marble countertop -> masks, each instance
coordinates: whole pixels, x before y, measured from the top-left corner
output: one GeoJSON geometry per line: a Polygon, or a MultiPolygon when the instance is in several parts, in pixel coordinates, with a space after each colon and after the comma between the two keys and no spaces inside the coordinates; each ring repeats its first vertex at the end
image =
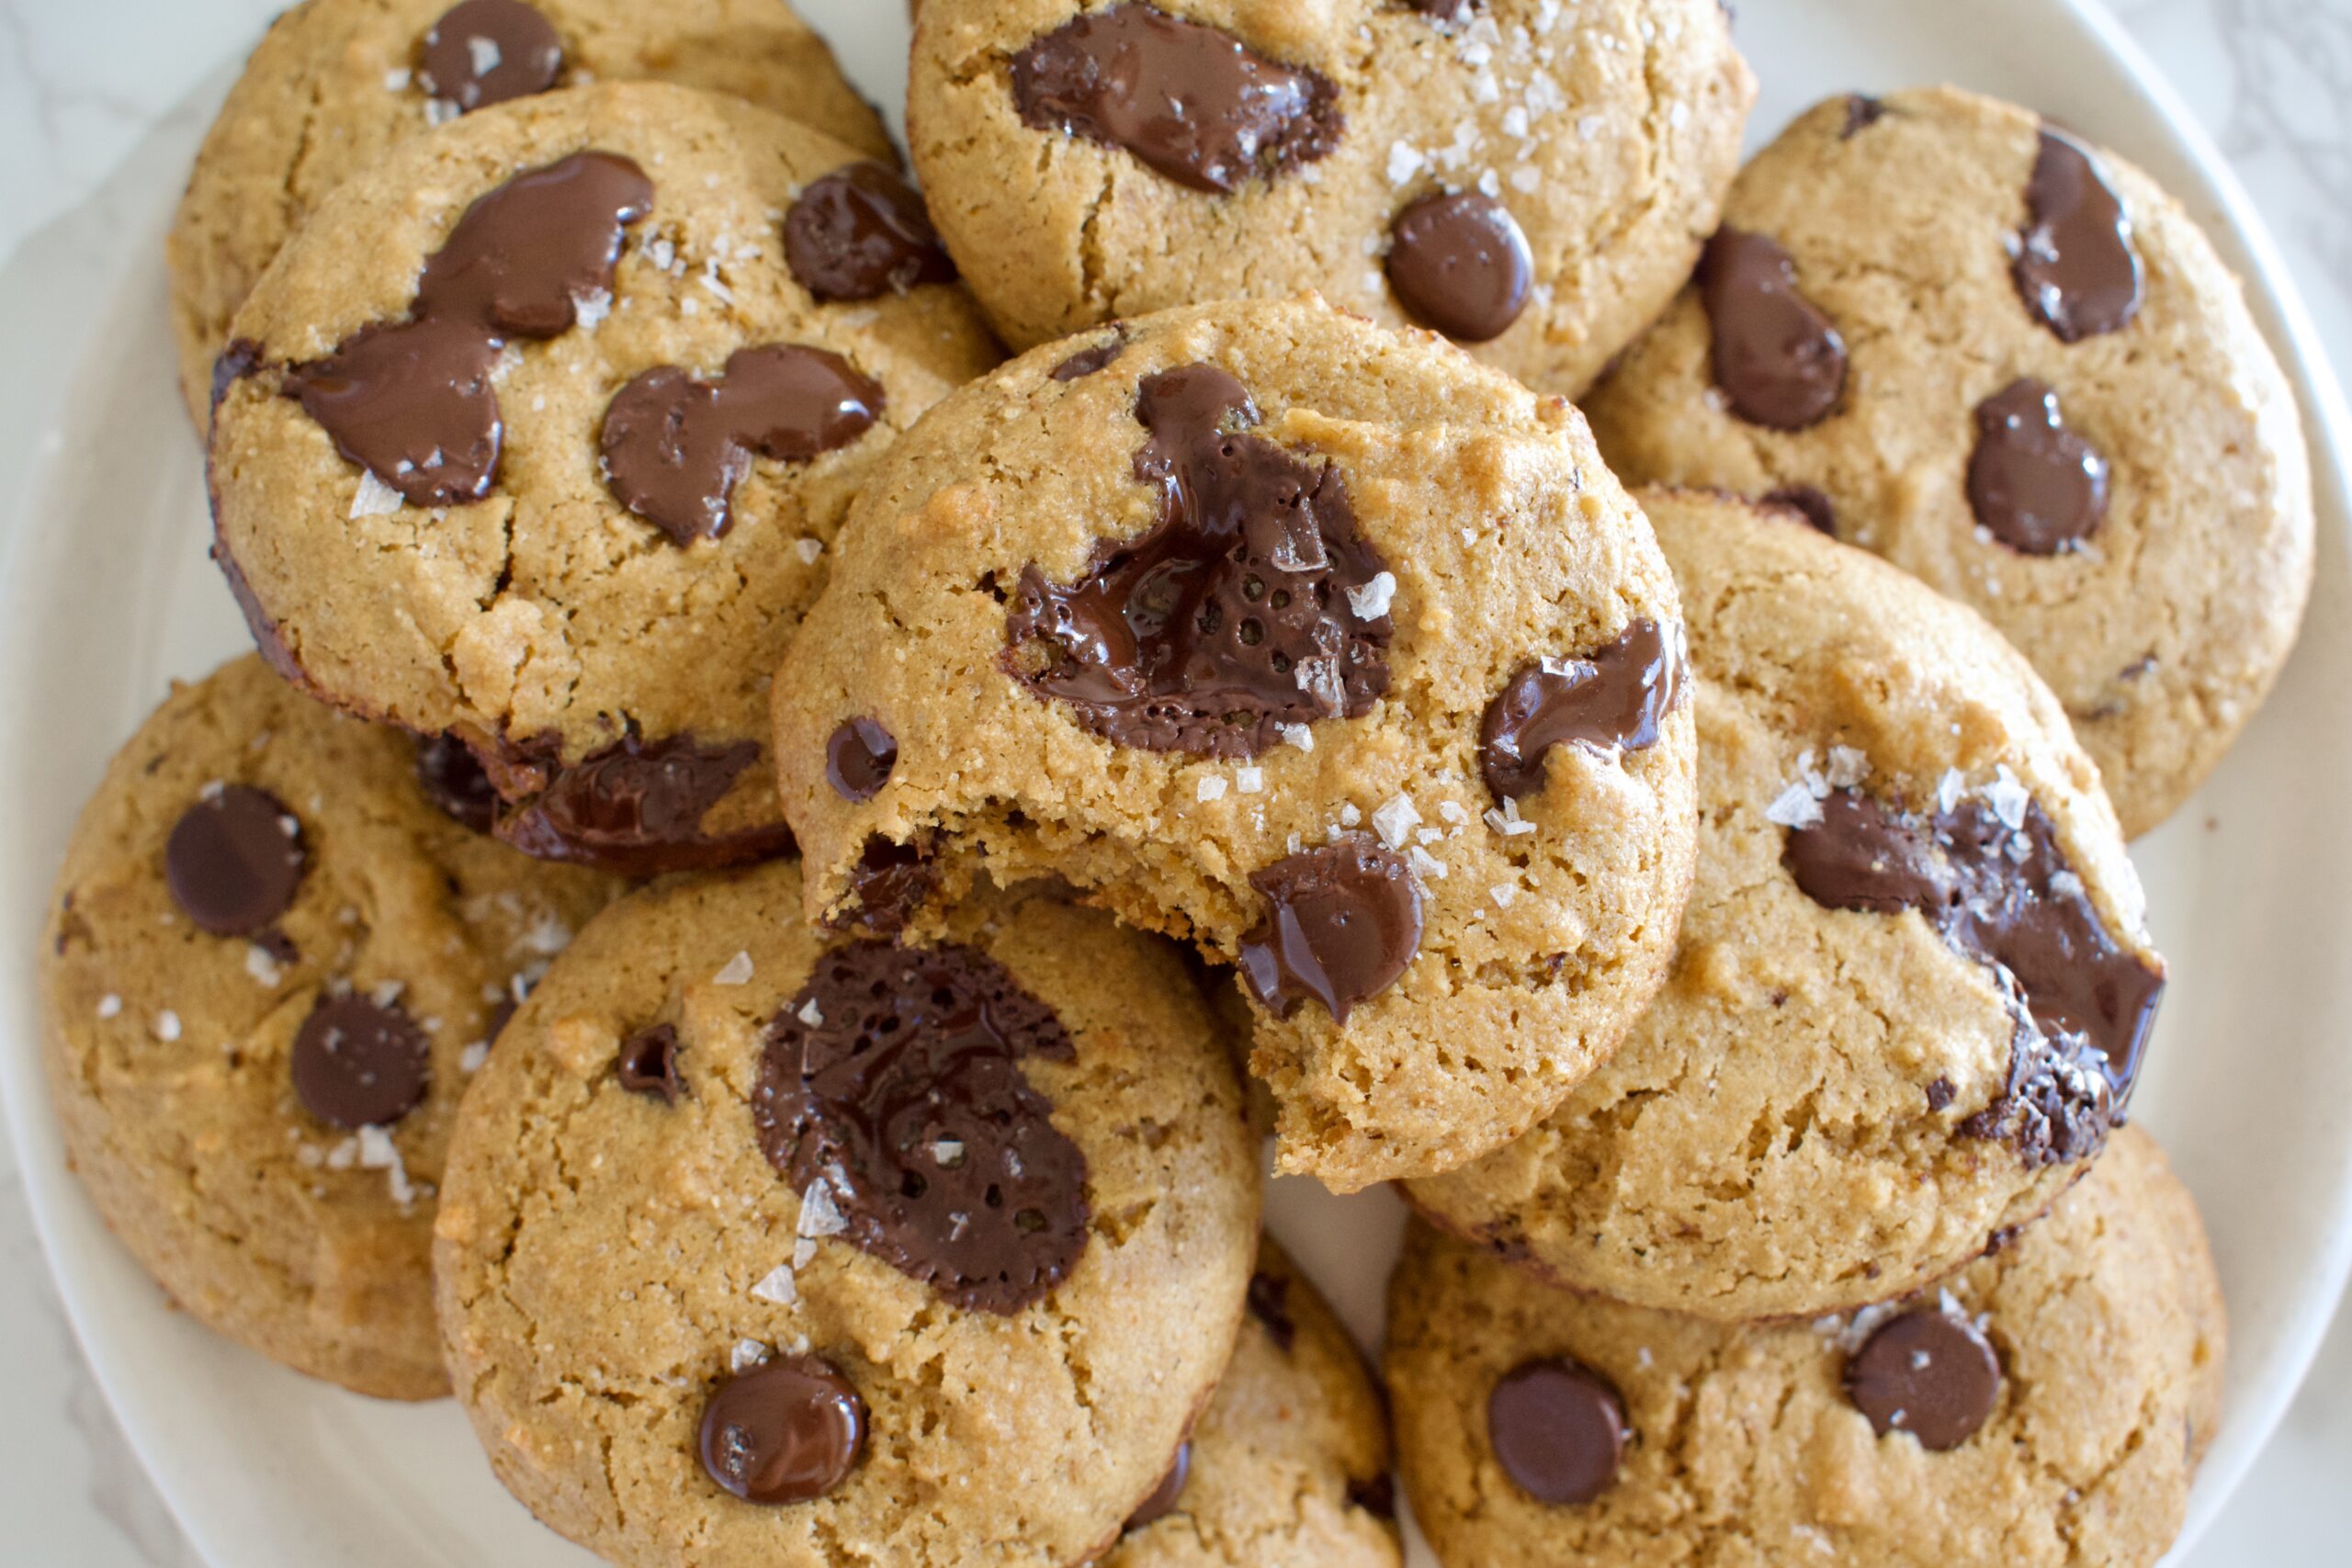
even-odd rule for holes
{"type": "MultiPolygon", "coordinates": [[[[2352,0],[2111,0],[2112,6],[2210,129],[2272,227],[2337,366],[2352,378],[2352,0]]],[[[87,195],[157,119],[177,103],[238,39],[255,36],[281,0],[0,0],[0,255],[87,195]]],[[[85,1366],[52,1291],[4,1132],[0,1134],[0,1383],[10,1416],[0,1426],[0,1532],[9,1561],[75,1568],[202,1568],[139,1467],[85,1366]]],[[[2352,1505],[2352,1312],[2340,1315],[2305,1388],[2251,1476],[2184,1568],[2343,1561],[2352,1505]]]]}

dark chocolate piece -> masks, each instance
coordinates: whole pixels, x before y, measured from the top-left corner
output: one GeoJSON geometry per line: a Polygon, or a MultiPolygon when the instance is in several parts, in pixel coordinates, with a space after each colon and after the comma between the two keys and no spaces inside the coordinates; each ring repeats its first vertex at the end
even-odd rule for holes
{"type": "Polygon", "coordinates": [[[678,1066],[679,1042],[675,1027],[665,1022],[639,1032],[624,1042],[616,1058],[616,1076],[623,1089],[674,1105],[684,1088],[678,1066]]]}
{"type": "Polygon", "coordinates": [[[1063,383],[1091,376],[1109,367],[1122,353],[1127,343],[1124,331],[1114,327],[1109,336],[1100,342],[1072,352],[1048,372],[1050,378],[1063,383]]]}
{"type": "Polygon", "coordinates": [[[312,1116],[331,1125],[350,1130],[395,1123],[424,1100],[429,1078],[428,1042],[422,1029],[393,1001],[379,1002],[356,993],[322,998],[298,1030],[289,1055],[290,1081],[299,1100],[312,1116]]]}
{"type": "Polygon", "coordinates": [[[1826,536],[1837,537],[1835,507],[1827,495],[1816,487],[1800,484],[1782,487],[1766,493],[1761,499],[1762,503],[1795,512],[1809,525],[1826,536]]]}
{"type": "Polygon", "coordinates": [[[2098,531],[2107,512],[2109,469],[2107,460],[2080,434],[2065,426],[2055,390],[2039,380],[2022,377],[1980,405],[1974,412],[1978,434],[1967,477],[1968,498],[1977,521],[1999,542],[2025,555],[2050,556],[2083,542],[2098,531]]]}
{"type": "Polygon", "coordinates": [[[290,907],[308,868],[308,854],[300,822],[276,796],[249,785],[231,784],[205,791],[185,810],[167,838],[164,852],[165,880],[175,903],[201,929],[214,935],[252,937],[266,929],[290,907]]]}
{"type": "Polygon", "coordinates": [[[1265,914],[1241,942],[1239,970],[1260,1004],[1285,1017],[1309,997],[1321,1004],[1336,1023],[1344,1024],[1354,1007],[1380,993],[1404,974],[1417,952],[1423,930],[1422,898],[1405,860],[1366,833],[1350,833],[1324,846],[1300,852],[1250,875],[1251,886],[1265,901],[1265,914]]]}
{"type": "Polygon", "coordinates": [[[421,789],[429,802],[449,818],[474,830],[485,833],[492,831],[500,800],[487,772],[470,749],[450,735],[428,737],[418,743],[414,769],[421,789]]]}
{"type": "Polygon", "coordinates": [[[1481,768],[1486,783],[1498,800],[1540,794],[1546,781],[1545,755],[1556,744],[1579,744],[1597,750],[1642,750],[1657,743],[1665,718],[1681,702],[1685,659],[1679,625],[1662,629],[1656,621],[1642,618],[1586,660],[1545,660],[1523,666],[1487,707],[1481,724],[1481,768]]]}
{"type": "Polygon", "coordinates": [[[1216,366],[1192,365],[1150,376],[1140,385],[1136,415],[1150,435],[1133,461],[1137,479],[1159,491],[1159,521],[1137,537],[1099,540],[1080,578],[1069,584],[1052,583],[1034,563],[1024,570],[1007,621],[1007,669],[1039,696],[1066,704],[1088,728],[1119,745],[1220,758],[1253,757],[1279,741],[1284,727],[1363,715],[1387,687],[1388,595],[1381,558],[1360,535],[1343,476],[1334,464],[1306,461],[1252,432],[1259,412],[1240,383],[1216,366]]]}
{"type": "Polygon", "coordinates": [[[809,183],[787,212],[784,227],[785,255],[793,276],[819,301],[856,301],[905,293],[921,285],[954,281],[957,271],[939,241],[921,197],[888,167],[869,161],[854,164],[809,183]]]}
{"type": "Polygon", "coordinates": [[[1993,1348],[1973,1323],[1932,1309],[1918,1308],[1892,1318],[1878,1327],[1846,1363],[1842,1381],[1849,1400],[1868,1417],[1878,1435],[1909,1431],[1929,1451],[1942,1452],[1959,1447],[1984,1426],[1996,1404],[2002,1382],[2001,1366],[1993,1348]]]}
{"type": "Polygon", "coordinates": [[[1736,416],[1751,423],[1785,431],[1802,430],[1826,417],[1839,402],[1847,380],[1848,356],[1844,341],[1830,319],[1800,292],[1793,262],[1786,250],[1771,238],[1724,227],[1707,244],[1697,273],[1701,294],[1713,330],[1713,377],[1736,416]]]}
{"type": "Polygon", "coordinates": [[[827,779],[835,793],[847,801],[863,802],[878,794],[889,779],[899,754],[894,737],[876,720],[861,715],[843,721],[834,730],[827,742],[827,779]]]}
{"type": "Polygon", "coordinates": [[[682,733],[646,742],[630,737],[574,764],[553,766],[545,788],[500,817],[496,836],[536,857],[595,865],[626,875],[650,875],[680,869],[710,869],[768,858],[791,848],[790,831],[778,822],[718,837],[703,830],[703,817],[730,793],[741,774],[760,759],[760,746],[751,739],[710,745],[682,733]]]}
{"type": "Polygon", "coordinates": [[[805,1195],[821,1183],[842,1223],[842,1238],[936,1291],[956,1307],[1009,1315],[1041,1299],[1077,1265],[1089,1235],[1086,1159],[1052,1121],[1052,1103],[1027,1081],[1020,1065],[1028,1058],[1072,1061],[1076,1048],[1058,1019],[990,957],[970,947],[902,948],[866,939],[831,950],[769,1025],[752,1110],[767,1158],[805,1195]]]}
{"type": "Polygon", "coordinates": [[[769,1361],[726,1379],[713,1390],[700,1424],[697,1449],[705,1471],[722,1489],[747,1502],[764,1505],[801,1504],[831,1494],[847,1479],[862,1455],[869,1416],[856,1388],[831,1362],[803,1354],[769,1361]]]}
{"type": "Polygon", "coordinates": [[[1565,1357],[1523,1363],[1504,1376],[1489,1393],[1488,1437],[1498,1462],[1514,1483],[1536,1501],[1555,1506],[1590,1503],[1614,1484],[1629,1433],[1622,1399],[1612,1385],[1582,1363],[1565,1357]]]}
{"type": "Polygon", "coordinates": [[[1131,1514],[1123,1527],[1125,1531],[1138,1530],[1176,1511],[1189,1477],[1191,1456],[1190,1442],[1180,1445],[1169,1468],[1153,1491],[1131,1514]]]}
{"type": "Polygon", "coordinates": [[[1247,1288],[1246,1300],[1248,1308],[1280,1350],[1288,1354],[1295,1342],[1296,1327],[1289,1311],[1290,1280],[1281,1276],[1258,1272],[1253,1274],[1247,1288]]]}
{"type": "Polygon", "coordinates": [[[543,14],[521,0],[462,0],[442,15],[420,39],[418,82],[428,95],[462,113],[547,91],[556,85],[565,64],[562,39],[543,14]]]}
{"type": "Polygon", "coordinates": [[[2136,317],[2143,299],[2144,270],[2134,243],[2131,219],[2086,149],[2064,132],[2045,126],[2026,196],[2030,222],[2018,236],[2012,279],[2027,310],[2062,341],[2070,344],[2123,329],[2136,317]]]}
{"type": "Polygon", "coordinates": [[[1500,335],[1519,318],[1530,297],[1533,280],[1532,256],[1525,234],[1510,211],[1496,199],[1474,191],[1428,196],[1408,205],[1393,222],[1386,270],[1390,283],[1409,315],[1452,338],[1465,343],[1484,343],[1500,335]]]}

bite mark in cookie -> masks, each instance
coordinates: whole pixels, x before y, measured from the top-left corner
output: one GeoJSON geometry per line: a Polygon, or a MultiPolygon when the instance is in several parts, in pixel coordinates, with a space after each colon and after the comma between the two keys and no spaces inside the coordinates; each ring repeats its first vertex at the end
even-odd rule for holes
{"type": "Polygon", "coordinates": [[[1052,129],[1126,151],[1163,176],[1198,191],[1230,194],[1253,177],[1272,177],[1326,156],[1337,146],[1343,125],[1335,85],[1316,71],[1275,62],[1219,28],[1170,17],[1148,5],[1130,1],[1080,15],[1023,48],[1011,62],[1012,96],[1023,120],[1035,130],[1052,129]]]}
{"type": "Polygon", "coordinates": [[[1024,569],[1007,624],[1007,668],[1035,694],[1068,705],[1085,726],[1116,744],[1218,758],[1254,757],[1281,740],[1283,728],[1331,717],[1361,717],[1386,689],[1394,579],[1359,532],[1344,477],[1334,463],[1315,464],[1251,432],[1260,415],[1246,389],[1222,368],[1194,364],[1147,377],[1138,390],[1136,415],[1150,435],[1133,461],[1136,478],[1160,493],[1160,520],[1139,537],[1099,540],[1083,575],[1069,584],[1052,583],[1034,563],[1024,569]]]}
{"type": "Polygon", "coordinates": [[[490,373],[508,338],[552,339],[575,324],[581,299],[609,293],[625,229],[650,212],[654,188],[636,164],[616,155],[589,151],[517,175],[471,203],[441,249],[427,259],[409,318],[361,327],[326,356],[290,367],[284,388],[329,434],[340,453],[411,504],[435,508],[481,500],[497,478],[503,428],[490,373]]]}
{"type": "Polygon", "coordinates": [[[766,1157],[804,1193],[804,1207],[827,1203],[835,1213],[834,1233],[964,1308],[1010,1315],[1041,1299],[1075,1267],[1090,1235],[1084,1155],[1051,1121],[1053,1106],[1022,1074],[1023,1059],[1072,1060],[1075,1046],[1057,1017],[988,955],[962,945],[913,950],[864,940],[828,952],[808,981],[770,1024],[752,1109],[766,1157]]]}

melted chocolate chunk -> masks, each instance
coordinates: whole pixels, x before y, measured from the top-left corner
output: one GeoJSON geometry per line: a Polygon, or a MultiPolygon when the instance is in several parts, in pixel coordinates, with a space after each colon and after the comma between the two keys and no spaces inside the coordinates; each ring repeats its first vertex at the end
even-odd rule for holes
{"type": "Polygon", "coordinates": [[[1465,17],[1477,8],[1481,0],[1404,0],[1405,5],[1411,9],[1436,20],[1458,21],[1465,17]]]}
{"type": "Polygon", "coordinates": [[[1114,329],[1110,336],[1099,343],[1075,351],[1055,367],[1049,373],[1051,379],[1067,383],[1091,376],[1107,367],[1119,356],[1127,344],[1124,331],[1114,329]]]}
{"type": "Polygon", "coordinates": [[[697,1450],[706,1472],[724,1490],[747,1502],[770,1506],[808,1502],[831,1493],[851,1474],[862,1454],[869,1416],[856,1388],[831,1362],[805,1354],[770,1361],[722,1381],[713,1391],[700,1424],[697,1450]]]}
{"type": "Polygon", "coordinates": [[[417,73],[420,84],[432,97],[454,107],[459,113],[544,92],[557,85],[566,60],[561,39],[545,17],[522,0],[463,0],[441,16],[421,40],[417,73]]]}
{"type": "Polygon", "coordinates": [[[1800,293],[1793,263],[1786,250],[1770,238],[1724,227],[1707,244],[1697,274],[1702,298],[1712,325],[1713,378],[1736,416],[1751,423],[1785,431],[1803,430],[1826,417],[1838,406],[1847,379],[1848,355],[1842,337],[1827,316],[1800,293]]]}
{"type": "Polygon", "coordinates": [[[1581,744],[1600,750],[1645,749],[1657,742],[1665,718],[1682,700],[1684,657],[1679,626],[1668,629],[1643,618],[1586,660],[1543,660],[1523,667],[1487,705],[1481,725],[1481,769],[1487,786],[1498,800],[1540,794],[1546,782],[1545,754],[1556,744],[1581,744]]]}
{"type": "Polygon", "coordinates": [[[231,341],[216,357],[211,369],[209,405],[215,412],[235,382],[254,375],[260,370],[264,358],[263,345],[251,339],[239,338],[231,341]]]}
{"type": "Polygon", "coordinates": [[[1125,3],[1084,13],[1029,43],[1012,58],[1011,75],[1014,102],[1023,123],[1035,130],[1054,130],[1127,151],[1161,175],[1198,191],[1226,193],[1256,177],[1272,178],[1297,165],[1320,160],[1335,149],[1343,126],[1336,85],[1316,71],[1272,62],[1219,28],[1173,17],[1142,3],[1125,3]]]}
{"type": "Polygon", "coordinates": [[[325,356],[289,367],[283,387],[328,434],[339,452],[415,506],[447,506],[481,500],[496,479],[504,432],[490,374],[506,340],[554,337],[575,323],[578,299],[609,292],[625,228],[650,211],[653,187],[635,164],[613,154],[589,152],[517,175],[471,203],[441,249],[426,260],[410,318],[363,326],[325,356]]]}
{"type": "Polygon", "coordinates": [[[539,795],[501,817],[496,836],[537,858],[591,863],[626,875],[652,875],[673,869],[708,869],[768,858],[791,847],[789,832],[778,823],[714,839],[702,832],[701,820],[760,757],[760,746],[750,740],[707,745],[683,733],[646,742],[632,737],[557,771],[539,795]]]}
{"type": "Polygon", "coordinates": [[[889,936],[902,931],[936,885],[936,873],[929,842],[895,843],[877,833],[865,839],[848,886],[853,902],[832,921],[835,925],[858,929],[876,936],[889,936]]]}
{"type": "Polygon", "coordinates": [[[921,197],[890,169],[871,161],[854,164],[810,183],[788,210],[784,226],[785,252],[791,274],[819,301],[853,301],[906,293],[919,285],[953,281],[957,270],[940,243],[921,197]]]}
{"type": "Polygon", "coordinates": [[[862,803],[878,794],[891,775],[898,755],[898,746],[888,729],[876,720],[862,716],[844,720],[828,739],[826,774],[831,786],[844,800],[862,803]]]}
{"type": "Polygon", "coordinates": [[[2109,470],[2108,461],[2083,436],[2064,426],[2056,392],[2041,381],[2027,378],[2015,380],[1975,410],[1978,434],[1966,481],[1971,506],[1978,522],[1998,541],[2019,553],[2037,556],[2053,555],[2093,536],[2099,528],[2107,510],[2109,470]]]}
{"type": "Polygon", "coordinates": [[[1840,140],[1850,140],[1861,131],[1878,123],[1888,112],[1886,105],[1878,98],[1860,94],[1850,94],[1846,99],[1846,118],[1840,140]]]}
{"type": "Polygon", "coordinates": [[[1423,930],[1422,897],[1404,858],[1384,848],[1369,834],[1351,833],[1325,845],[1296,853],[1250,875],[1251,886],[1266,902],[1265,914],[1241,942],[1238,968],[1260,1005],[1286,1017],[1309,997],[1322,1004],[1336,1023],[1344,1024],[1354,1007],[1385,990],[1406,971],[1417,952],[1423,930]]]}
{"type": "Polygon", "coordinates": [[[1967,1135],[2007,1141],[2030,1167],[2094,1156],[2128,1107],[2165,979],[2111,939],[2038,803],[2028,802],[2014,827],[1982,801],[1964,801],[1930,818],[1909,814],[1853,790],[1839,790],[1822,801],[1819,823],[1789,830],[1783,860],[1803,892],[1823,907],[1890,915],[1917,909],[1954,951],[1991,966],[2018,1020],[2008,1079],[2001,1097],[1961,1123],[1967,1135]]]}
{"type": "Polygon", "coordinates": [[[1807,524],[1826,536],[1837,537],[1835,507],[1826,494],[1817,488],[1810,485],[1794,485],[1776,489],[1760,497],[1762,503],[1797,512],[1807,524]]]}
{"type": "Polygon", "coordinates": [[[679,1042],[675,1027],[666,1022],[642,1031],[624,1042],[616,1058],[616,1077],[625,1089],[674,1105],[684,1089],[678,1065],[679,1042]]]}
{"type": "Polygon", "coordinates": [[[1533,258],[1524,233],[1514,216],[1500,202],[1477,192],[1430,195],[1408,206],[1393,222],[1386,267],[1389,281],[1408,312],[1425,324],[1462,343],[1483,343],[1498,336],[1516,321],[1527,303],[1533,284],[1533,258]]]}
{"type": "Polygon", "coordinates": [[[1260,1272],[1253,1274],[1247,1288],[1246,1300],[1249,1311],[1262,1325],[1278,1348],[1287,1354],[1292,1348],[1295,1338],[1295,1325],[1290,1314],[1288,1302],[1290,1283],[1286,1278],[1260,1272]]]}
{"type": "Polygon", "coordinates": [[[1169,1468],[1153,1491],[1131,1514],[1122,1529],[1125,1531],[1137,1530],[1159,1520],[1176,1510],[1189,1478],[1191,1450],[1189,1440],[1180,1445],[1169,1468]]]}
{"type": "Polygon", "coordinates": [[[1568,1358],[1526,1362],[1504,1376],[1491,1392],[1488,1403],[1488,1438],[1499,1463],[1515,1484],[1538,1502],[1556,1506],[1582,1505],[1600,1496],[1613,1485],[1629,1433],[1622,1399],[1612,1385],[1592,1370],[1568,1358]]]}
{"type": "Polygon", "coordinates": [[[297,1032],[288,1060],[293,1089],[303,1107],[320,1121],[344,1129],[389,1125],[399,1121],[424,1099],[429,1077],[428,1043],[423,1030],[395,1003],[379,1003],[358,994],[322,998],[297,1032]]]}
{"type": "Polygon", "coordinates": [[[428,801],[448,817],[479,833],[492,830],[501,800],[487,773],[470,749],[449,735],[429,737],[418,744],[414,767],[419,784],[428,801]]]}
{"type": "Polygon", "coordinates": [[[1090,1233],[1084,1154],[1051,1122],[1052,1103],[1023,1076],[1023,1059],[1073,1060],[1074,1045],[1057,1016],[987,954],[965,946],[909,949],[861,940],[832,950],[769,1024],[752,1109],[764,1154],[803,1192],[822,1181],[845,1224],[842,1238],[966,1309],[1011,1315],[1044,1297],[1077,1265],[1090,1233]]]}
{"type": "Polygon", "coordinates": [[[206,791],[185,810],[165,841],[165,881],[175,902],[201,930],[217,936],[253,936],[266,928],[290,907],[307,870],[308,857],[300,822],[273,795],[250,786],[234,784],[206,791]]]}
{"type": "Polygon", "coordinates": [[[2030,221],[2018,237],[2012,278],[2027,310],[2064,342],[2070,344],[2122,329],[2135,318],[2143,298],[2143,267],[2133,243],[2132,225],[2118,196],[2084,147],[2065,133],[2046,128],[2041,131],[2037,160],[2026,194],[2030,221]]]}
{"type": "Polygon", "coordinates": [[[1394,1476],[1385,1472],[1368,1478],[1350,1478],[1345,1487],[1348,1503],[1385,1521],[1393,1521],[1396,1516],[1394,1476]]]}
{"type": "Polygon", "coordinates": [[[804,462],[854,441],[870,428],[886,404],[883,388],[835,353],[808,346],[771,344],[734,351],[718,381],[704,381],[672,365],[641,372],[614,394],[599,438],[606,486],[627,509],[652,524],[681,548],[699,538],[720,538],[732,528],[731,493],[755,455],[780,461],[804,462]]]}
{"type": "Polygon", "coordinates": [[[1137,479],[1159,491],[1159,521],[1136,538],[1098,541],[1082,576],[1069,585],[1051,583],[1034,563],[1024,569],[1007,624],[1007,669],[1038,695],[1068,703],[1084,726],[1116,744],[1220,758],[1254,757],[1279,741],[1283,727],[1329,717],[1360,717],[1387,688],[1388,615],[1364,615],[1356,604],[1384,570],[1379,555],[1360,536],[1343,476],[1332,463],[1314,464],[1250,432],[1259,412],[1239,382],[1215,366],[1193,365],[1147,377],[1138,390],[1137,417],[1151,434],[1133,462],[1137,479]]]}
{"type": "Polygon", "coordinates": [[[1981,1332],[1969,1321],[1923,1307],[1885,1321],[1849,1359],[1842,1374],[1846,1394],[1882,1437],[1896,1431],[1909,1432],[1928,1450],[1941,1452],[1956,1448],[1980,1429],[1996,1407],[2003,1378],[1997,1356],[1981,1332]]]}

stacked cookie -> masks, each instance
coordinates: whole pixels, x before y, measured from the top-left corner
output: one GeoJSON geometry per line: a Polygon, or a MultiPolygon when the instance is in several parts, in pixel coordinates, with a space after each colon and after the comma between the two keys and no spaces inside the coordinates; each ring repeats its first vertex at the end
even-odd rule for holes
{"type": "Polygon", "coordinates": [[[2214,765],[2287,655],[2311,570],[2308,479],[2285,386],[2203,236],[2143,175],[2022,112],[1945,90],[1826,104],[1737,171],[1753,83],[1709,2],[929,0],[910,65],[914,189],[820,42],[776,0],[632,8],[576,0],[310,0],[274,27],[205,147],[172,242],[185,378],[207,438],[216,556],[261,651],[174,695],[118,759],[75,834],[42,960],[59,1111],[92,1196],[161,1282],[207,1322],[290,1365],[379,1395],[458,1394],[502,1482],[543,1520],[616,1563],[1398,1564],[1386,1412],[1358,1348],[1261,1226],[1252,1088],[1271,1104],[1274,1166],[1343,1192],[1394,1182],[1417,1212],[1392,1292],[1387,1380],[1407,1496],[1445,1562],[2151,1562],[2169,1542],[2219,1407],[2223,1314],[2193,1205],[2128,1113],[2165,983],[2126,847],[2214,765]]]}

